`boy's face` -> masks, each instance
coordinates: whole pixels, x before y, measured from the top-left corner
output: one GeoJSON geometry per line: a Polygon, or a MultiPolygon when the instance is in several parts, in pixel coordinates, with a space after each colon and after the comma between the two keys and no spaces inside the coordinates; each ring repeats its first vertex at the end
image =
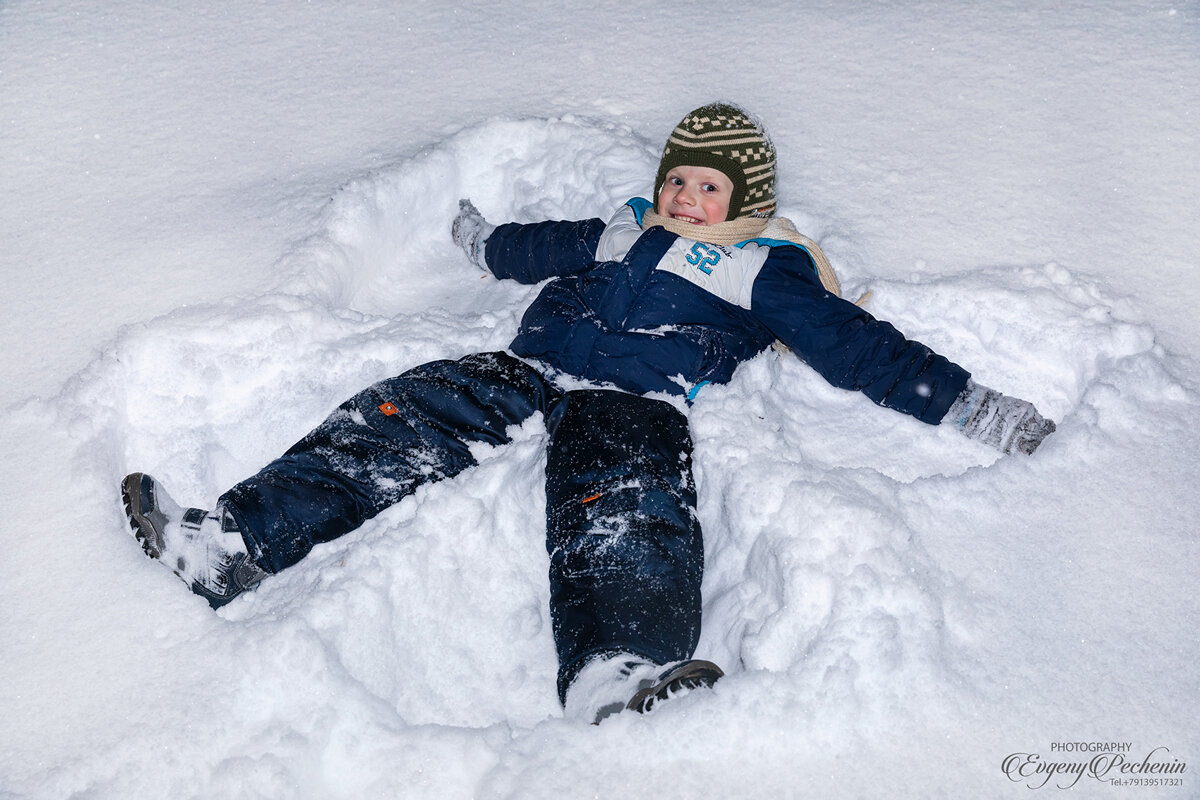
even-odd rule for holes
{"type": "Polygon", "coordinates": [[[726,221],[733,188],[732,180],[721,171],[707,167],[677,166],[668,171],[657,201],[656,210],[658,214],[698,225],[712,225],[726,221]]]}

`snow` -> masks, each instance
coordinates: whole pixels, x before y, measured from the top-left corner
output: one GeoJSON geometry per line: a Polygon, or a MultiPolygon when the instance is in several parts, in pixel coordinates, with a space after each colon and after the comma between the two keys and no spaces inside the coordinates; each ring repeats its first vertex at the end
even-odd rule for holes
{"type": "MultiPolygon", "coordinates": [[[[0,6],[0,264],[3,268],[4,559],[0,560],[0,797],[1012,797],[1028,791],[1000,770],[1010,752],[1079,761],[1055,742],[1127,742],[1137,760],[1159,745],[1190,766],[1200,756],[1196,513],[1200,299],[1200,7],[1194,3],[778,4],[708,7],[509,4],[260,4],[239,0],[218,5],[6,3],[0,6]],[[132,469],[156,474],[183,503],[205,504],[279,453],[359,387],[428,360],[505,347],[535,290],[484,277],[454,249],[447,232],[459,198],[468,195],[493,222],[595,216],[648,189],[665,132],[690,108],[717,97],[739,101],[764,118],[779,149],[781,211],[825,248],[851,297],[871,289],[868,309],[969,368],[982,383],[1035,402],[1060,428],[1032,458],[1008,458],[830,387],[794,357],[769,351],[741,368],[729,386],[705,388],[691,414],[706,548],[704,656],[728,672],[714,690],[594,727],[563,718],[555,694],[540,478],[546,433],[536,418],[459,479],[423,490],[216,614],[143,554],[125,528],[116,485],[132,469]]],[[[1131,787],[1143,797],[1196,797],[1190,771],[1179,786],[1131,787]]],[[[1115,796],[1121,789],[1084,777],[1083,796],[1115,796]]]]}

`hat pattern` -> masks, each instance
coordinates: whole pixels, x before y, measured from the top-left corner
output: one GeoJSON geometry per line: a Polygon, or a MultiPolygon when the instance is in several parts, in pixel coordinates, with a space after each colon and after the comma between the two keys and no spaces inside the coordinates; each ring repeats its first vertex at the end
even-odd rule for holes
{"type": "Polygon", "coordinates": [[[677,166],[702,166],[718,169],[729,177],[734,185],[727,220],[748,216],[769,217],[775,212],[775,151],[763,128],[745,111],[729,104],[715,103],[698,108],[688,114],[672,131],[664,148],[655,184],[656,199],[668,171],[677,166]]]}

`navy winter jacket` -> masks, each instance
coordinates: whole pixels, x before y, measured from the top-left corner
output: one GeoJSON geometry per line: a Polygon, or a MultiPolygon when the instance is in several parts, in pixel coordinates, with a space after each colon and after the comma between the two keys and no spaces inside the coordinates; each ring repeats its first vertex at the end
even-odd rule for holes
{"type": "Polygon", "coordinates": [[[572,376],[611,384],[634,393],[663,392],[692,396],[705,382],[727,383],[739,362],[749,359],[779,339],[836,387],[861,391],[877,403],[912,415],[927,423],[938,424],[965,385],[970,374],[922,344],[907,339],[893,327],[823,289],[808,251],[790,242],[759,239],[728,247],[687,240],[658,226],[642,232],[639,220],[650,202],[635,197],[606,224],[601,220],[500,225],[487,240],[486,263],[495,276],[534,284],[553,277],[526,311],[511,349],[519,356],[535,359],[572,376]]]}

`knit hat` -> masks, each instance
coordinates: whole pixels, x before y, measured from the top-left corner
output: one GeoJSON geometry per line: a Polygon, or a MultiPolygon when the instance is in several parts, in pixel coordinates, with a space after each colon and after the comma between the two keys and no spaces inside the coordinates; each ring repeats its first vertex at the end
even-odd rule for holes
{"type": "Polygon", "coordinates": [[[726,221],[744,217],[769,217],[775,212],[775,151],[765,131],[746,111],[730,104],[712,103],[691,111],[672,131],[664,148],[654,186],[655,200],[665,181],[666,173],[676,166],[696,166],[716,169],[728,176],[734,185],[726,221]]]}

